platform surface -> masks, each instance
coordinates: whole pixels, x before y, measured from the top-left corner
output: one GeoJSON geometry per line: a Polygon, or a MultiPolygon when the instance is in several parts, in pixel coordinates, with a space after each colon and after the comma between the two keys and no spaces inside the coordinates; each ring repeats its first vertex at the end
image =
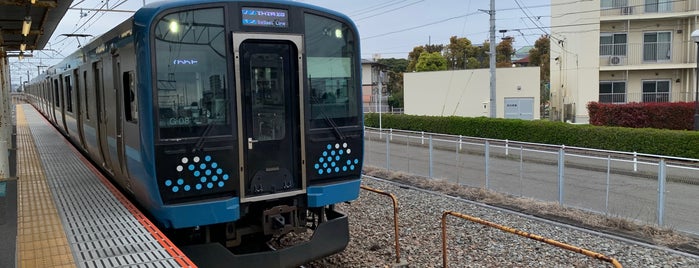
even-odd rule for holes
{"type": "MultiPolygon", "coordinates": [[[[79,153],[30,105],[17,105],[18,172],[16,182],[16,263],[5,263],[0,259],[0,267],[188,267],[195,266],[177,248],[79,153]]],[[[11,214],[13,207],[5,190],[4,209],[0,213],[11,214]]],[[[7,222],[0,222],[0,228],[11,230],[7,222]]],[[[12,188],[13,182],[5,182],[5,188],[12,188]]],[[[12,217],[3,217],[8,221],[12,221],[12,217]]]]}

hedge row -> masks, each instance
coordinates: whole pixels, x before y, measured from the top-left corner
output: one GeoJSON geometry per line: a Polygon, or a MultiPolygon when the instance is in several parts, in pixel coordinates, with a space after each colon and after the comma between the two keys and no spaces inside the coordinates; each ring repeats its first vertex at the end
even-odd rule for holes
{"type": "Polygon", "coordinates": [[[682,130],[689,130],[693,129],[694,102],[656,103],[639,103],[617,104],[611,104],[592,102],[587,106],[589,112],[591,124],[599,126],[614,126],[638,128],[652,128],[682,130]]]}
{"type": "MultiPolygon", "coordinates": [[[[459,135],[496,139],[504,139],[527,142],[561,145],[619,151],[634,152],[699,159],[699,132],[643,128],[606,127],[587,125],[575,125],[558,122],[542,121],[531,121],[507,119],[448,117],[401,115],[384,114],[382,120],[382,127],[387,128],[459,135]]],[[[378,127],[378,114],[365,114],[365,126],[378,127]]]]}

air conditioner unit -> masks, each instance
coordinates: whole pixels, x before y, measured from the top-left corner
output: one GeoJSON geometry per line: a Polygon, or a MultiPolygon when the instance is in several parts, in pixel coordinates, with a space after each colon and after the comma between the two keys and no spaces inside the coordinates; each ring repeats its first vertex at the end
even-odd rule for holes
{"type": "Polygon", "coordinates": [[[621,65],[622,63],[622,58],[619,56],[610,56],[609,61],[609,65],[621,65]]]}
{"type": "Polygon", "coordinates": [[[621,7],[621,15],[629,15],[633,14],[633,7],[631,6],[624,6],[626,7],[621,7]]]}

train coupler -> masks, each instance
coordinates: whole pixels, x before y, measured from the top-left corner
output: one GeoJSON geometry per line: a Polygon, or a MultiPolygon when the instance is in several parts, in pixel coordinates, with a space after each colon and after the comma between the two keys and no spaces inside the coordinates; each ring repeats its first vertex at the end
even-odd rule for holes
{"type": "Polygon", "coordinates": [[[292,232],[303,232],[305,229],[298,219],[298,210],[296,206],[280,205],[271,208],[267,210],[263,211],[263,229],[265,235],[280,235],[292,232]]]}

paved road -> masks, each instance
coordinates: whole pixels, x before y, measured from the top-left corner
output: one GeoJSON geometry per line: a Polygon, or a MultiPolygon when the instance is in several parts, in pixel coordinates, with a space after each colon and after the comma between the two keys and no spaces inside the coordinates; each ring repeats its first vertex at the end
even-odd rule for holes
{"type": "MultiPolygon", "coordinates": [[[[565,154],[563,205],[570,206],[637,220],[653,224],[658,224],[658,167],[657,160],[637,163],[637,171],[633,172],[633,163],[625,160],[618,160],[614,155],[609,163],[609,183],[607,183],[608,157],[576,156],[572,154],[565,154]]],[[[505,155],[505,148],[501,146],[490,146],[488,188],[500,192],[547,201],[559,202],[558,151],[549,151],[522,149],[518,146],[509,148],[509,154],[505,155]]],[[[699,184],[686,182],[699,182],[699,171],[695,168],[683,168],[669,164],[666,169],[669,178],[665,186],[665,195],[663,225],[682,231],[699,234],[699,184]]],[[[463,144],[461,149],[457,150],[458,144],[444,140],[433,139],[432,164],[432,177],[450,180],[473,187],[486,187],[486,164],[483,144],[463,144]]],[[[387,148],[384,134],[381,138],[377,133],[367,132],[365,140],[365,164],[385,168],[388,160],[391,170],[425,176],[429,176],[429,140],[425,139],[424,146],[420,137],[407,138],[394,135],[389,145],[390,159],[386,157],[387,148]]]]}

